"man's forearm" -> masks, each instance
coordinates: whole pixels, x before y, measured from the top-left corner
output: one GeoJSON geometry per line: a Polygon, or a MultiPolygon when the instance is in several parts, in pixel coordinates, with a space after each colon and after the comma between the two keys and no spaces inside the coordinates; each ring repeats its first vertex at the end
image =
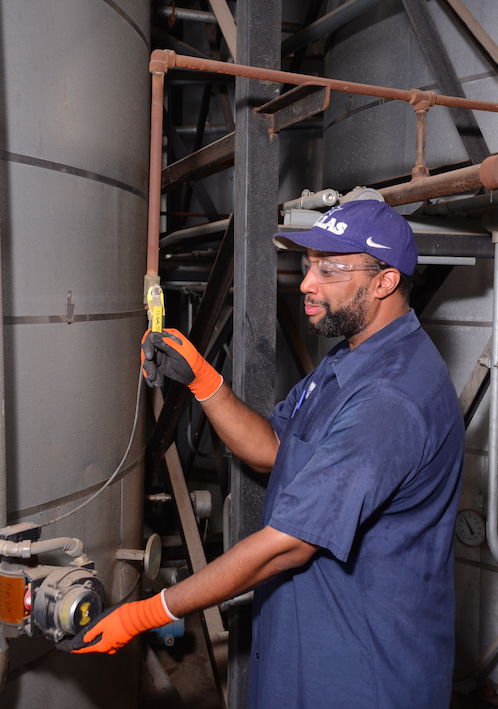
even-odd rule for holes
{"type": "Polygon", "coordinates": [[[178,617],[215,605],[234,597],[287,569],[299,567],[308,561],[318,547],[280,532],[268,526],[245,539],[197,573],[166,591],[166,601],[171,612],[178,617]]]}
{"type": "Polygon", "coordinates": [[[223,384],[221,388],[209,399],[201,402],[204,411],[220,437],[227,447],[239,458],[259,472],[270,472],[273,466],[279,446],[279,441],[275,432],[266,418],[253,410],[236,397],[227,384],[223,384]]]}

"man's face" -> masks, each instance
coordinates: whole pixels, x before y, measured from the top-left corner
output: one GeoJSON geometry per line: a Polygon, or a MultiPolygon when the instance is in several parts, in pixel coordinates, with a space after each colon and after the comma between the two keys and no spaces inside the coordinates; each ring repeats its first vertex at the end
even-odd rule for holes
{"type": "MultiPolygon", "coordinates": [[[[368,314],[372,300],[369,294],[369,288],[372,278],[372,271],[353,271],[351,280],[341,281],[325,284],[318,283],[311,268],[301,284],[300,289],[305,295],[305,312],[308,316],[308,325],[311,330],[325,337],[332,337],[343,336],[349,339],[360,333],[367,326],[368,314]]],[[[364,265],[362,254],[333,254],[308,250],[307,255],[311,263],[325,258],[338,263],[357,265],[364,265]]]]}

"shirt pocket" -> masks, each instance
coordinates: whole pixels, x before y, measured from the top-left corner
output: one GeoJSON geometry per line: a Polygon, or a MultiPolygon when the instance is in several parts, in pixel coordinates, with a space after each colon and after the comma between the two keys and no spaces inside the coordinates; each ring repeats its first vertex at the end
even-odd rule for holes
{"type": "Polygon", "coordinates": [[[284,488],[291,483],[298,474],[303,470],[314,455],[314,446],[308,442],[303,440],[297,434],[292,434],[288,440],[284,456],[281,463],[282,469],[281,486],[284,488]]]}

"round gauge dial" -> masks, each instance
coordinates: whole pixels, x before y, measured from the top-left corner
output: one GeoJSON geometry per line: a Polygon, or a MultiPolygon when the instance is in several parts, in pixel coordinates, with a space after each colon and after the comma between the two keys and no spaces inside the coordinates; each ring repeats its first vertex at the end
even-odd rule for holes
{"type": "Polygon", "coordinates": [[[455,532],[458,540],[468,546],[474,547],[478,546],[484,542],[486,534],[485,525],[485,521],[481,515],[475,511],[470,509],[462,509],[457,513],[455,532]]]}

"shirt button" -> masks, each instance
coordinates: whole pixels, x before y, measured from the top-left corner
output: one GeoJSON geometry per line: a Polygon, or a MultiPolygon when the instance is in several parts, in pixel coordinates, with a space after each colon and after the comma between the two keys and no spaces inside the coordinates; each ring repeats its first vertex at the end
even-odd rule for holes
{"type": "Polygon", "coordinates": [[[259,653],[256,653],[256,659],[259,660],[259,653]]]}

